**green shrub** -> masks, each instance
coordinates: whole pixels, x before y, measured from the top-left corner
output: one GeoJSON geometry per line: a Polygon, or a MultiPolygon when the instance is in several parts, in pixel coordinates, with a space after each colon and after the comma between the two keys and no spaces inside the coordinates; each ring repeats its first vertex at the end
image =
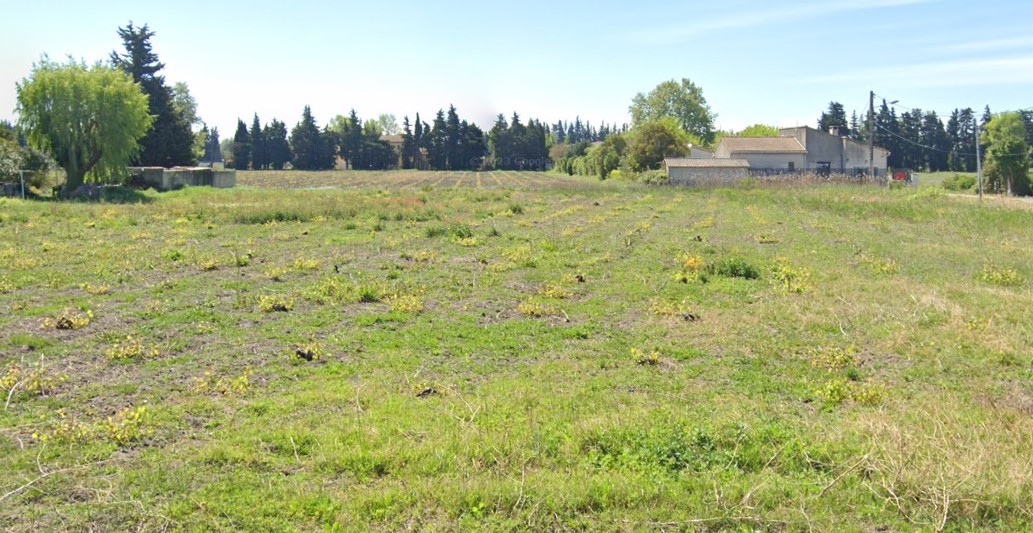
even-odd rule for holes
{"type": "Polygon", "coordinates": [[[733,257],[708,265],[707,272],[711,274],[727,277],[736,277],[746,279],[759,279],[760,275],[760,271],[756,267],[742,259],[733,257]]]}
{"type": "Polygon", "coordinates": [[[456,239],[466,239],[475,236],[469,225],[456,223],[449,226],[447,231],[450,236],[456,239]]]}
{"type": "Polygon", "coordinates": [[[967,175],[954,173],[951,177],[945,179],[942,183],[942,187],[947,190],[954,191],[968,191],[975,187],[977,178],[973,175],[967,175]]]}
{"type": "Polygon", "coordinates": [[[651,185],[665,185],[669,184],[669,177],[665,171],[661,170],[652,170],[638,174],[638,181],[644,184],[651,185]]]}

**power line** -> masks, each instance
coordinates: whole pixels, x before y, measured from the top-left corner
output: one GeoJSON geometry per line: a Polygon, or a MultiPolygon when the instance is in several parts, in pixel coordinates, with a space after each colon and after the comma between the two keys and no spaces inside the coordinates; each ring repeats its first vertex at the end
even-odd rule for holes
{"type": "MultiPolygon", "coordinates": [[[[910,111],[935,112],[938,117],[949,117],[955,111],[960,111],[966,109],[972,110],[974,114],[984,111],[988,104],[981,109],[969,107],[965,108],[957,108],[945,113],[932,109],[928,109],[920,107],[909,106],[897,100],[893,100],[888,97],[882,95],[876,94],[876,97],[886,102],[888,107],[894,108],[898,106],[905,110],[910,111]],[[895,101],[897,104],[890,104],[889,101],[895,101]]],[[[1003,112],[1033,113],[1033,107],[1008,110],[1003,112]]]]}
{"type": "MultiPolygon", "coordinates": [[[[875,128],[883,132],[915,146],[928,150],[948,154],[954,154],[959,156],[974,157],[978,154],[974,153],[956,152],[952,150],[944,150],[919,143],[908,138],[904,137],[897,133],[887,129],[875,122],[875,128]]],[[[998,157],[1020,157],[1029,154],[1023,153],[1011,154],[998,155],[998,157]]]]}

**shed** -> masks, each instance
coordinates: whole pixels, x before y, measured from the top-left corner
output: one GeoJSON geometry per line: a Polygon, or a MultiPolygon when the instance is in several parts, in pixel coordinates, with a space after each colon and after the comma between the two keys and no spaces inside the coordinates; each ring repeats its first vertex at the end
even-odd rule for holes
{"type": "Polygon", "coordinates": [[[667,158],[664,162],[670,183],[674,185],[703,186],[723,186],[732,185],[748,176],[750,164],[746,159],[703,159],[681,158],[667,158]]]}

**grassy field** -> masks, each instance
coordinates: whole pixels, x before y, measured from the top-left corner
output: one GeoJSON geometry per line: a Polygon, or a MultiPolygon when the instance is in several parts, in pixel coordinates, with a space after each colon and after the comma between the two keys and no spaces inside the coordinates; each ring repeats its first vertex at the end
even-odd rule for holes
{"type": "Polygon", "coordinates": [[[338,171],[318,172],[288,171],[238,171],[238,185],[267,188],[305,189],[340,188],[419,188],[430,187],[435,189],[450,188],[499,188],[523,190],[554,189],[570,189],[596,186],[593,182],[583,178],[572,178],[557,173],[504,171],[486,172],[465,171],[461,172],[433,171],[338,171]]]}
{"type": "Polygon", "coordinates": [[[0,200],[0,528],[8,531],[170,529],[277,530],[519,529],[598,530],[1019,530],[1033,527],[1033,249],[1028,245],[1033,211],[963,201],[926,189],[894,191],[843,186],[796,189],[693,190],[574,180],[544,174],[344,174],[242,175],[239,189],[142,193],[133,204],[0,200]],[[340,188],[284,191],[281,186],[340,188]]]}

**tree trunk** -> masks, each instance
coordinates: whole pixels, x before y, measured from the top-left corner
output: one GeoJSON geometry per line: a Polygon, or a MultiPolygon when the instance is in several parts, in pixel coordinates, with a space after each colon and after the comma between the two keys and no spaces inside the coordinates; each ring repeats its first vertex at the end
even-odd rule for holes
{"type": "Polygon", "coordinates": [[[77,170],[74,171],[70,169],[66,171],[66,180],[63,188],[62,189],[62,196],[68,197],[74,195],[75,191],[83,185],[84,181],[85,172],[77,170]]]}

